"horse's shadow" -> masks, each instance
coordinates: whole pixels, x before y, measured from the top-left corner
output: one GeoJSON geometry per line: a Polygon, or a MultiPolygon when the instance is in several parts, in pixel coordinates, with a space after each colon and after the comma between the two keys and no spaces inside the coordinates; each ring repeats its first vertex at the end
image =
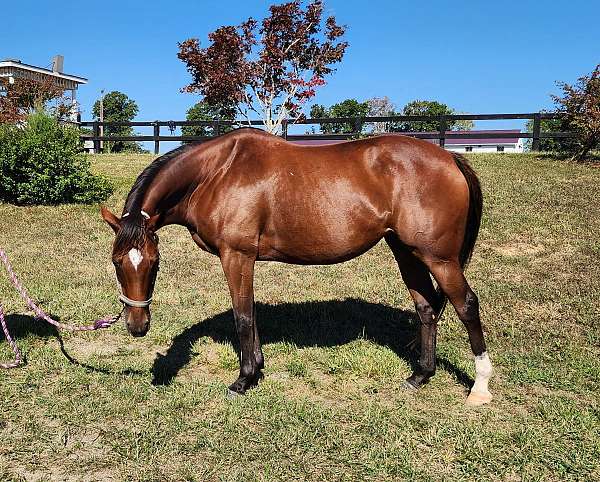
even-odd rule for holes
{"type": "MultiPolygon", "coordinates": [[[[418,334],[418,318],[415,312],[398,309],[353,298],[340,301],[336,300],[272,305],[257,303],[256,308],[259,335],[263,344],[282,342],[292,343],[299,347],[329,347],[342,345],[361,338],[369,339],[382,346],[388,347],[401,358],[406,360],[414,370],[418,365],[418,353],[411,347],[418,334]]],[[[189,363],[193,355],[193,344],[202,337],[209,337],[216,342],[229,342],[238,350],[237,336],[234,331],[232,310],[229,310],[200,322],[186,329],[174,338],[165,355],[157,354],[152,370],[153,376],[152,385],[169,385],[183,367],[189,363]]],[[[452,373],[460,383],[468,387],[472,381],[468,375],[447,360],[438,358],[438,363],[441,368],[452,373]]]]}
{"type": "MultiPolygon", "coordinates": [[[[6,326],[10,335],[16,342],[31,335],[40,338],[58,338],[60,341],[60,335],[57,329],[44,321],[41,321],[32,316],[21,314],[7,314],[5,317],[6,326]]],[[[0,330],[0,340],[6,338],[4,333],[0,330]]],[[[23,362],[27,363],[26,354],[22,352],[23,362]]]]}
{"type": "MultiPolygon", "coordinates": [[[[78,360],[67,351],[62,337],[60,332],[57,328],[43,320],[38,319],[32,316],[20,314],[10,314],[5,316],[5,321],[10,335],[16,341],[27,337],[31,335],[38,338],[54,338],[58,341],[61,353],[71,364],[80,366],[91,371],[107,374],[115,373],[112,370],[87,364],[78,360]]],[[[119,373],[127,375],[146,375],[141,371],[132,369],[128,369],[119,373]]],[[[48,314],[51,318],[57,321],[62,319],[55,314],[48,314]]],[[[21,351],[24,363],[27,363],[26,353],[21,351]]],[[[5,339],[4,333],[0,330],[0,340],[5,339]]]]}
{"type": "MultiPolygon", "coordinates": [[[[57,337],[58,333],[57,329],[53,326],[32,316],[21,314],[7,314],[5,317],[5,321],[10,334],[15,340],[27,337],[27,336],[32,335],[42,338],[57,337]]],[[[0,339],[4,338],[4,334],[0,331],[0,339]]]]}

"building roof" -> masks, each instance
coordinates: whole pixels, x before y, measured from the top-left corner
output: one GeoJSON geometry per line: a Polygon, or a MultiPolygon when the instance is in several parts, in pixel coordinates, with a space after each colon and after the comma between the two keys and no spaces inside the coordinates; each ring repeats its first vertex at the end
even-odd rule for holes
{"type": "Polygon", "coordinates": [[[347,142],[345,140],[333,139],[334,140],[320,139],[305,139],[301,140],[291,140],[292,143],[300,145],[313,146],[317,146],[331,144],[335,144],[343,142],[347,142]]]}
{"type": "MultiPolygon", "coordinates": [[[[486,145],[509,144],[517,144],[519,141],[519,136],[514,137],[498,138],[469,138],[471,139],[446,137],[445,142],[446,145],[486,145]]],[[[518,129],[506,129],[502,130],[482,130],[460,131],[451,131],[452,133],[459,134],[466,134],[471,133],[484,134],[488,133],[492,134],[497,133],[504,133],[509,134],[511,133],[518,134],[522,131],[518,129]]]]}
{"type": "Polygon", "coordinates": [[[77,84],[87,84],[88,79],[81,77],[54,71],[49,69],[39,67],[23,63],[19,60],[7,59],[0,62],[0,76],[8,76],[13,74],[11,73],[27,72],[31,72],[43,75],[52,76],[64,80],[73,82],[77,84]]]}
{"type": "MultiPolygon", "coordinates": [[[[479,145],[483,146],[488,145],[496,145],[519,144],[519,136],[514,137],[498,138],[458,138],[446,137],[445,141],[445,145],[479,145]]],[[[467,134],[472,133],[483,134],[490,133],[488,134],[503,133],[509,134],[511,133],[518,134],[522,131],[518,129],[501,129],[497,130],[446,131],[456,134],[467,134]]],[[[346,141],[340,140],[310,139],[291,141],[296,144],[303,145],[320,145],[333,144],[346,141]]],[[[418,132],[400,132],[399,134],[410,136],[412,134],[418,134],[418,132]]],[[[430,142],[437,143],[439,139],[424,139],[430,142]]],[[[435,134],[438,132],[430,132],[430,134],[435,134]]]]}

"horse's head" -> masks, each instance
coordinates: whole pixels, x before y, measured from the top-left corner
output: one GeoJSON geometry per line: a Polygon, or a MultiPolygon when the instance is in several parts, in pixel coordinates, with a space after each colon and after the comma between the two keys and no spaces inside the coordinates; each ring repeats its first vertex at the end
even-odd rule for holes
{"type": "Polygon", "coordinates": [[[158,238],[155,232],[158,215],[151,217],[143,211],[136,213],[127,213],[120,219],[103,206],[101,212],[103,218],[115,232],[115,240],[113,244],[112,258],[121,292],[119,299],[124,305],[124,317],[126,326],[130,334],[134,336],[144,336],[149,329],[151,316],[149,307],[159,266],[158,238]]]}

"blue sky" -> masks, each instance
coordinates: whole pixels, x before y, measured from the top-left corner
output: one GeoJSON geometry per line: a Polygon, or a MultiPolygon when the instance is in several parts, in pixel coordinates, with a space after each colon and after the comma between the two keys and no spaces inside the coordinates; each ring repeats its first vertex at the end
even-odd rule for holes
{"type": "MultiPolygon", "coordinates": [[[[414,2],[383,0],[325,0],[326,11],[348,26],[347,39],[350,43],[345,59],[326,86],[318,92],[315,102],[329,105],[352,96],[361,100],[374,96],[388,96],[399,108],[412,99],[433,99],[441,101],[460,111],[478,113],[535,111],[552,106],[549,94],[556,92],[555,80],[573,81],[582,74],[590,72],[600,60],[600,2],[592,0],[546,1],[442,1],[414,2]]],[[[263,18],[271,1],[187,0],[172,1],[104,0],[100,2],[63,1],[58,3],[48,1],[20,0],[2,5],[3,27],[0,31],[0,59],[15,58],[34,65],[47,66],[56,53],[65,55],[65,72],[89,78],[89,83],[81,87],[78,95],[85,119],[91,119],[91,107],[101,89],[122,91],[137,101],[140,108],[138,120],[183,119],[187,108],[195,103],[200,97],[179,92],[191,80],[183,64],[177,58],[177,42],[197,36],[205,46],[207,34],[223,24],[238,24],[248,17],[263,18]]]]}

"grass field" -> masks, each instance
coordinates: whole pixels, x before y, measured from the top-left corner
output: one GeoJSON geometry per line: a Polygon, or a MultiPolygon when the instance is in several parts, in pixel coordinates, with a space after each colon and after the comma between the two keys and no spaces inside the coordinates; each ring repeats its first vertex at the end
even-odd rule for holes
{"type": "MultiPolygon", "coordinates": [[[[228,401],[223,394],[238,372],[230,300],[218,259],[198,250],[182,227],[168,227],[161,231],[161,269],[156,287],[152,329],[144,339],[131,338],[121,323],[109,330],[85,334],[60,333],[31,318],[0,272],[0,298],[9,314],[9,324],[27,358],[27,367],[0,373],[0,480],[9,480],[523,480],[600,480],[600,169],[526,155],[471,155],[483,184],[485,199],[483,227],[467,277],[480,299],[489,352],[497,372],[490,385],[495,398],[490,406],[474,409],[463,405],[474,374],[466,333],[451,308],[445,313],[438,339],[438,371],[432,382],[416,394],[401,390],[401,381],[409,375],[416,356],[407,347],[416,329],[413,306],[386,245],[381,244],[357,260],[329,267],[301,267],[267,263],[258,265],[256,284],[258,322],[266,358],[265,378],[257,389],[238,399],[228,401]]],[[[113,235],[93,206],[17,207],[0,204],[0,241],[28,289],[45,309],[64,321],[83,323],[119,309],[109,251],[113,235]]],[[[94,168],[113,179],[118,189],[108,204],[119,212],[132,180],[153,157],[104,156],[93,157],[94,168]]],[[[0,359],[12,356],[5,342],[0,343],[0,359]]]]}

